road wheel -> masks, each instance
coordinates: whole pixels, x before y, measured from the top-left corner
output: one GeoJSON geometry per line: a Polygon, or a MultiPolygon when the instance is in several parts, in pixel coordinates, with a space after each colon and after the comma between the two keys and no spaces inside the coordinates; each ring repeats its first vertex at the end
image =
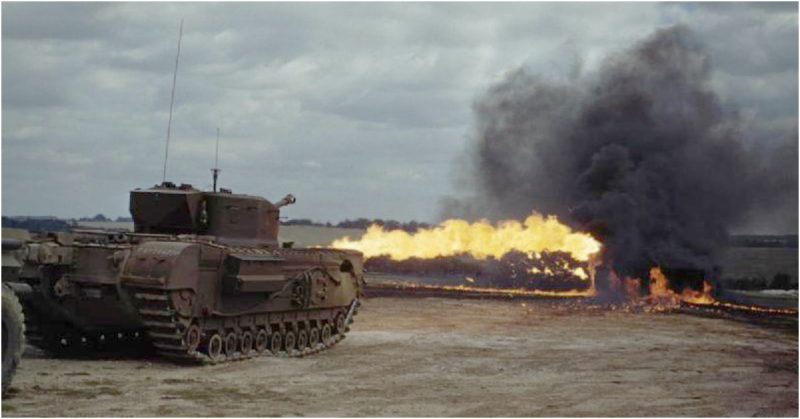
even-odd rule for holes
{"type": "Polygon", "coordinates": [[[308,333],[304,330],[300,330],[297,335],[297,347],[300,351],[305,350],[308,344],[308,333]]]}
{"type": "Polygon", "coordinates": [[[285,334],[284,339],[284,346],[287,353],[291,353],[295,348],[296,342],[296,337],[294,333],[295,332],[289,331],[285,334]]]}
{"type": "Polygon", "coordinates": [[[279,331],[276,330],[272,335],[270,341],[270,351],[271,351],[273,355],[277,355],[280,351],[282,346],[282,337],[279,331]]]}
{"type": "Polygon", "coordinates": [[[189,353],[194,353],[200,345],[202,338],[202,331],[198,325],[194,324],[189,327],[185,333],[185,342],[189,353]]]}
{"type": "Polygon", "coordinates": [[[345,332],[345,315],[340,313],[336,318],[335,323],[336,333],[340,334],[344,334],[345,332]]]}
{"type": "Polygon", "coordinates": [[[253,348],[253,337],[251,331],[246,331],[242,334],[241,343],[241,351],[243,355],[248,355],[253,348]]]}
{"type": "Polygon", "coordinates": [[[24,315],[19,301],[14,293],[10,288],[3,286],[2,289],[2,393],[4,394],[10,385],[21,357],[24,345],[24,315]]]}
{"type": "Polygon", "coordinates": [[[312,348],[316,348],[316,347],[319,342],[320,336],[320,332],[318,328],[316,327],[312,327],[309,332],[309,346],[312,348]]]}
{"type": "Polygon", "coordinates": [[[221,361],[224,357],[222,353],[224,344],[222,337],[218,333],[214,333],[210,338],[207,345],[207,352],[210,359],[214,362],[221,361]]]}
{"type": "Polygon", "coordinates": [[[327,346],[331,343],[331,328],[329,324],[325,324],[322,329],[321,334],[322,343],[327,346]]]}
{"type": "Polygon", "coordinates": [[[258,354],[263,353],[267,348],[269,340],[269,334],[265,329],[261,328],[257,332],[255,340],[255,349],[258,354]]]}
{"type": "Polygon", "coordinates": [[[225,344],[225,352],[228,357],[233,357],[237,349],[238,340],[237,336],[235,332],[229,332],[226,337],[225,344]]]}

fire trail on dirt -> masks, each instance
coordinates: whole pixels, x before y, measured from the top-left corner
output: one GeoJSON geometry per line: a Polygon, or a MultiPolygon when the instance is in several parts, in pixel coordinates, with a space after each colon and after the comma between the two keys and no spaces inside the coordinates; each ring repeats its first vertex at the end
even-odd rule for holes
{"type": "MultiPolygon", "coordinates": [[[[486,287],[463,285],[447,285],[421,284],[400,280],[388,281],[368,281],[367,294],[372,297],[399,297],[422,298],[431,297],[444,298],[518,300],[523,302],[529,300],[556,300],[569,301],[569,306],[574,309],[596,309],[623,310],[633,312],[667,312],[691,310],[692,313],[734,313],[749,316],[781,316],[798,317],[798,309],[782,309],[732,303],[716,300],[712,295],[710,284],[701,292],[685,289],[679,294],[659,283],[659,293],[644,296],[636,295],[627,300],[610,303],[596,298],[596,292],[576,290],[558,291],[527,289],[517,289],[486,287]]],[[[664,276],[658,268],[653,268],[657,275],[664,276]]],[[[637,279],[631,282],[641,282],[637,279]]],[[[660,280],[655,278],[654,283],[660,280]]]]}

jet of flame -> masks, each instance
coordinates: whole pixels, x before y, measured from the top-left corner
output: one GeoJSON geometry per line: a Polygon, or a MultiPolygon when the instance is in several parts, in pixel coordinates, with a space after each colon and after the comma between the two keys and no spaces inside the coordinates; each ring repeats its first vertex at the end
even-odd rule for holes
{"type": "Polygon", "coordinates": [[[544,251],[559,251],[568,253],[577,261],[586,262],[601,249],[601,244],[588,234],[576,232],[562,223],[554,216],[544,216],[534,213],[521,222],[514,220],[502,221],[494,225],[485,219],[472,223],[459,219],[450,219],[431,229],[421,229],[412,234],[399,230],[388,231],[377,225],[370,226],[364,236],[359,240],[352,240],[348,237],[333,242],[331,246],[335,248],[358,250],[367,258],[386,255],[392,259],[399,261],[411,258],[430,258],[467,254],[481,260],[491,257],[499,258],[512,251],[520,251],[534,256],[544,251]]]}

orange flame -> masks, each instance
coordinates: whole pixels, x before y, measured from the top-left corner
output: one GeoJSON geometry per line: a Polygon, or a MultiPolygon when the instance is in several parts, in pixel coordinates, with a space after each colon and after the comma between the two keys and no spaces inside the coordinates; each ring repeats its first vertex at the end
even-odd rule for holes
{"type": "Polygon", "coordinates": [[[713,289],[711,284],[707,281],[703,281],[703,290],[702,292],[689,289],[685,289],[681,294],[681,298],[683,301],[695,304],[708,305],[717,303],[717,301],[712,297],[711,293],[713,289]]]}
{"type": "Polygon", "coordinates": [[[720,308],[766,314],[797,315],[797,309],[790,309],[772,308],[725,302],[716,300],[712,295],[713,287],[709,281],[703,281],[703,291],[694,290],[686,288],[679,295],[668,288],[668,280],[658,267],[653,267],[650,272],[651,281],[650,286],[651,295],[644,300],[649,303],[655,303],[658,308],[669,308],[680,305],[682,303],[686,303],[713,308],[720,308]]]}
{"type": "Polygon", "coordinates": [[[678,306],[682,302],[704,305],[715,304],[716,300],[711,295],[713,289],[711,285],[708,281],[703,281],[703,291],[698,291],[687,288],[683,290],[678,294],[669,288],[669,281],[658,266],[650,269],[650,295],[645,298],[646,302],[653,304],[664,306],[678,306]]]}
{"type": "Polygon", "coordinates": [[[672,291],[669,287],[669,281],[658,266],[650,269],[650,285],[649,283],[650,294],[647,298],[648,302],[655,304],[668,306],[675,305],[679,305],[681,300],[679,295],[672,291]]]}
{"type": "MultiPolygon", "coordinates": [[[[430,258],[468,254],[478,259],[485,259],[490,256],[498,258],[512,251],[520,251],[533,256],[545,251],[561,251],[569,254],[578,261],[586,262],[601,249],[601,244],[589,235],[572,231],[569,227],[559,222],[555,216],[544,216],[534,213],[523,222],[513,220],[501,221],[495,226],[485,219],[471,224],[465,220],[453,219],[447,220],[435,227],[428,229],[421,229],[412,234],[400,230],[386,231],[381,226],[371,225],[361,240],[352,240],[348,237],[333,242],[331,246],[336,248],[357,250],[362,252],[366,258],[385,255],[394,260],[405,260],[411,258],[430,258]]],[[[577,275],[587,275],[583,271],[577,275]]]]}

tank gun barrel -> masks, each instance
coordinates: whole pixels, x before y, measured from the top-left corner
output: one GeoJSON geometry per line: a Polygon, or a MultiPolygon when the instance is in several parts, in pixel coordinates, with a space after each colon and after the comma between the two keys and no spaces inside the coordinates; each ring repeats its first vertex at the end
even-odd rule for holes
{"type": "Polygon", "coordinates": [[[296,203],[296,198],[291,194],[287,194],[284,198],[274,204],[277,208],[278,208],[292,204],[296,203]]]}

